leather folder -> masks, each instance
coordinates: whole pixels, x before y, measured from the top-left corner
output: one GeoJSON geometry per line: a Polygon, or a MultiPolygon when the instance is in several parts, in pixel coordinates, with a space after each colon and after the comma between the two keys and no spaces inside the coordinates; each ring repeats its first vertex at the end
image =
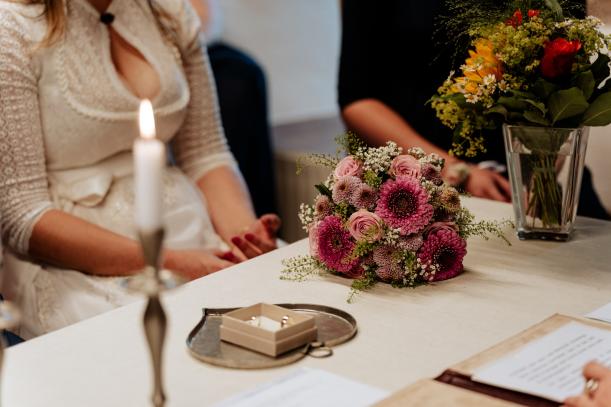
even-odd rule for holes
{"type": "Polygon", "coordinates": [[[495,407],[527,406],[532,407],[555,407],[561,404],[540,397],[476,382],[471,379],[475,371],[512,352],[516,351],[524,345],[545,335],[571,322],[577,322],[611,331],[611,325],[602,322],[556,314],[543,321],[504,341],[456,365],[449,368],[436,378],[422,380],[403,389],[377,404],[376,407],[415,406],[440,407],[445,406],[468,407],[474,406],[495,407]]]}

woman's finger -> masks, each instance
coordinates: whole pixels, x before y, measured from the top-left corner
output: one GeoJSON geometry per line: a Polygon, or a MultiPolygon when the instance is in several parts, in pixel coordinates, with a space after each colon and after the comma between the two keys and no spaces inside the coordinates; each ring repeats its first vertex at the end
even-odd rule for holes
{"type": "Polygon", "coordinates": [[[490,183],[487,187],[485,192],[487,197],[494,200],[504,202],[508,201],[507,200],[507,199],[499,190],[494,183],[490,183]]]}
{"type": "Polygon", "coordinates": [[[232,263],[235,264],[239,263],[244,260],[238,258],[238,256],[231,251],[217,251],[213,253],[216,254],[214,255],[221,259],[232,263]]]}
{"type": "Polygon", "coordinates": [[[277,233],[281,226],[281,220],[278,215],[274,214],[265,214],[259,218],[270,238],[276,238],[277,233]]]}
{"type": "Polygon", "coordinates": [[[245,240],[240,237],[236,236],[231,239],[231,240],[234,245],[248,258],[253,258],[261,254],[261,251],[250,244],[245,240]]]}
{"type": "Polygon", "coordinates": [[[511,191],[511,187],[507,179],[501,175],[497,173],[493,173],[494,175],[495,181],[497,185],[505,196],[507,201],[510,201],[512,193],[511,191]]]}
{"type": "Polygon", "coordinates": [[[609,375],[609,370],[603,366],[595,362],[590,362],[586,364],[583,370],[583,375],[588,379],[592,378],[599,380],[608,375],[609,375]]]}
{"type": "Polygon", "coordinates": [[[570,407],[594,407],[595,405],[593,401],[585,395],[580,395],[582,396],[571,397],[567,398],[564,402],[563,406],[570,407]]]}
{"type": "Polygon", "coordinates": [[[246,240],[250,243],[255,246],[264,253],[270,252],[276,248],[274,244],[269,242],[266,242],[261,239],[256,235],[252,233],[246,233],[244,236],[245,240],[246,240]]]}

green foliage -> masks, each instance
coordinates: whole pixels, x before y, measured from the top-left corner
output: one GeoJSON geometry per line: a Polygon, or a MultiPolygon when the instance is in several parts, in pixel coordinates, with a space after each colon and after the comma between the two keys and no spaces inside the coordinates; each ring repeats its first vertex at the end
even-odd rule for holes
{"type": "Polygon", "coordinates": [[[587,110],[584,115],[583,124],[589,126],[604,126],[611,123],[611,92],[608,92],[601,95],[591,104],[587,110]]]}
{"type": "Polygon", "coordinates": [[[376,172],[369,170],[363,174],[363,181],[370,186],[374,188],[379,188],[383,182],[383,178],[376,173],[376,172]]]}
{"type": "Polygon", "coordinates": [[[332,202],[332,192],[326,185],[322,184],[318,184],[314,186],[320,194],[328,197],[332,202]]]}
{"type": "Polygon", "coordinates": [[[596,86],[596,82],[595,77],[592,70],[588,70],[577,75],[575,79],[575,85],[582,91],[584,96],[586,100],[590,99],[594,91],[596,86]]]}
{"type": "Polygon", "coordinates": [[[359,279],[357,279],[352,282],[351,289],[347,302],[351,303],[354,301],[354,297],[361,292],[369,290],[375,286],[377,282],[377,276],[374,271],[368,270],[370,271],[366,271],[363,277],[359,279]]]}
{"type": "Polygon", "coordinates": [[[587,110],[589,105],[582,91],[578,87],[573,87],[569,89],[557,91],[551,95],[548,103],[551,116],[551,124],[553,125],[562,120],[567,119],[582,114],[587,110]]]}
{"type": "Polygon", "coordinates": [[[340,148],[340,151],[348,155],[355,155],[359,149],[367,147],[367,145],[359,136],[352,132],[347,132],[347,133],[340,135],[336,137],[336,141],[340,148]]]}
{"type": "Polygon", "coordinates": [[[355,208],[351,205],[345,202],[341,202],[341,203],[336,204],[334,208],[334,213],[340,217],[344,220],[347,220],[351,214],[355,211],[355,208]]]}
{"type": "Polygon", "coordinates": [[[508,245],[512,245],[505,236],[503,229],[507,227],[515,228],[515,226],[511,221],[507,220],[501,222],[489,221],[485,220],[481,221],[475,221],[474,215],[465,208],[461,208],[456,217],[456,223],[460,230],[459,234],[464,240],[474,236],[478,236],[486,240],[489,240],[491,236],[499,238],[506,242],[508,245]]]}
{"type": "Polygon", "coordinates": [[[297,161],[297,175],[300,175],[304,168],[310,166],[315,166],[328,168],[333,169],[336,167],[340,160],[339,156],[334,156],[327,154],[310,154],[305,156],[300,157],[297,161]]]}

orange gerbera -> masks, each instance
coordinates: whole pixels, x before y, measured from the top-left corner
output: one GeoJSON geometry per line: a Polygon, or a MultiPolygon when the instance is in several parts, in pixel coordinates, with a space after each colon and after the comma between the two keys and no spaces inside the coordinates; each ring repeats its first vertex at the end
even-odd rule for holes
{"type": "Polygon", "coordinates": [[[480,39],[475,42],[475,50],[469,50],[470,57],[466,60],[465,64],[462,69],[464,76],[456,79],[457,86],[465,93],[473,94],[477,93],[479,85],[483,83],[485,78],[491,75],[497,80],[501,80],[503,75],[501,63],[495,55],[492,42],[486,39],[480,39]]]}

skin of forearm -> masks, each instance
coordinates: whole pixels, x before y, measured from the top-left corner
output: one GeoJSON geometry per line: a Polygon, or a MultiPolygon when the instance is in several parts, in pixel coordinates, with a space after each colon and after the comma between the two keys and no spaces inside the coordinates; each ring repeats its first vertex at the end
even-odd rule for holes
{"type": "Polygon", "coordinates": [[[29,244],[29,251],[31,256],[44,262],[64,268],[76,270],[90,274],[102,276],[130,276],[142,270],[144,263],[139,244],[133,240],[112,232],[67,213],[57,210],[52,210],[47,212],[38,220],[33,229],[29,244]]]}
{"type": "Polygon", "coordinates": [[[374,99],[362,99],[350,104],[343,109],[342,114],[345,123],[348,128],[363,137],[367,143],[378,146],[384,144],[388,141],[393,141],[404,149],[419,146],[429,153],[436,153],[445,159],[447,163],[457,162],[457,159],[427,140],[415,130],[399,115],[393,110],[381,101],[374,99]]]}
{"type": "Polygon", "coordinates": [[[211,219],[216,231],[224,241],[229,242],[232,237],[242,233],[244,229],[253,224],[256,220],[250,197],[245,184],[240,174],[232,168],[227,166],[223,166],[212,170],[199,179],[197,183],[198,187],[206,198],[206,202],[211,219]]]}

